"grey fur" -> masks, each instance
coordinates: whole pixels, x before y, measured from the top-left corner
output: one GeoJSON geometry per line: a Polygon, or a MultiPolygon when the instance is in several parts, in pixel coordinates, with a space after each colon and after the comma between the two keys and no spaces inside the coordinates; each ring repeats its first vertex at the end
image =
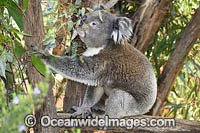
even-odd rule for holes
{"type": "Polygon", "coordinates": [[[132,115],[137,115],[147,113],[153,105],[156,99],[157,91],[157,87],[155,75],[152,66],[147,58],[143,54],[128,43],[128,41],[132,33],[131,24],[130,19],[123,17],[117,17],[110,13],[106,13],[102,11],[95,11],[91,13],[86,15],[87,17],[83,26],[79,27],[77,31],[83,41],[91,51],[87,51],[87,53],[94,52],[93,54],[83,54],[83,62],[77,60],[73,60],[69,57],[61,57],[55,56],[57,61],[53,61],[53,59],[48,56],[42,55],[38,56],[46,65],[50,66],[51,69],[69,79],[88,85],[87,93],[85,95],[83,103],[80,107],[76,107],[76,111],[74,114],[74,116],[87,113],[91,111],[90,108],[94,106],[100,99],[104,92],[108,97],[105,103],[105,113],[112,117],[118,118],[123,116],[132,115]],[[102,21],[101,21],[98,14],[101,14],[102,21]],[[114,33],[117,38],[112,37],[114,33]],[[95,48],[97,51],[95,52],[95,48]]]}

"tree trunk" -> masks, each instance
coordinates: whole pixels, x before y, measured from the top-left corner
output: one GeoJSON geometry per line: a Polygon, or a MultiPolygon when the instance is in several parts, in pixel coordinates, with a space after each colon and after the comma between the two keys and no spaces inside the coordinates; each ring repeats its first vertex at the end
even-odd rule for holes
{"type": "MultiPolygon", "coordinates": [[[[42,42],[44,38],[45,34],[44,31],[44,27],[41,5],[40,6],[41,0],[29,0],[28,8],[27,9],[25,13],[27,15],[23,17],[24,25],[24,32],[29,34],[33,36],[31,37],[24,37],[25,42],[25,46],[27,50],[31,50],[31,45],[37,45],[37,47],[42,48],[42,42]]],[[[40,121],[41,116],[46,115],[50,115],[48,116],[56,118],[56,113],[55,100],[53,94],[52,85],[53,87],[52,83],[50,83],[48,93],[41,107],[36,113],[37,124],[34,129],[35,132],[50,132],[52,133],[57,131],[56,128],[48,127],[50,128],[44,128],[40,125],[40,121]]],[[[42,81],[44,81],[44,77],[35,69],[30,60],[31,60],[30,57],[27,56],[26,63],[27,61],[27,73],[29,78],[29,82],[33,87],[34,88],[36,83],[38,83],[42,81]]],[[[19,3],[22,7],[23,3],[23,0],[19,0],[19,3]]]]}
{"type": "MultiPolygon", "coordinates": [[[[157,115],[159,115],[161,107],[167,98],[169,92],[173,86],[173,84],[178,74],[182,68],[185,59],[195,42],[199,36],[199,22],[198,14],[199,10],[197,10],[197,12],[183,34],[181,39],[177,45],[166,66],[163,72],[158,79],[158,93],[157,100],[150,114],[157,115]]],[[[148,48],[152,41],[154,36],[158,30],[163,19],[166,15],[169,8],[173,0],[159,0],[161,1],[153,0],[149,0],[144,3],[140,7],[135,14],[132,19],[133,21],[133,34],[134,32],[132,43],[139,50],[144,53],[148,48]]]]}
{"type": "MultiPolygon", "coordinates": [[[[73,106],[80,106],[82,103],[83,99],[86,89],[86,85],[79,83],[69,80],[68,79],[67,88],[65,92],[65,95],[63,105],[63,112],[68,112],[71,108],[73,106]]],[[[88,7],[92,8],[94,6],[95,2],[92,2],[88,0],[89,1],[86,1],[82,2],[83,7],[88,7]]],[[[79,45],[84,45],[83,42],[82,42],[78,40],[79,45]]]]}
{"type": "Polygon", "coordinates": [[[170,5],[172,2],[172,0],[146,0],[146,2],[141,5],[135,14],[132,18],[133,24],[133,36],[132,45],[142,52],[143,53],[147,50],[149,46],[152,42],[153,38],[160,27],[160,25],[162,21],[166,15],[170,5]]]}
{"type": "Polygon", "coordinates": [[[172,88],[177,76],[181,70],[183,66],[185,60],[188,54],[197,40],[200,36],[200,6],[196,11],[196,12],[191,21],[187,26],[181,37],[180,41],[177,44],[165,67],[161,75],[158,80],[158,92],[157,101],[153,109],[153,115],[158,115],[160,114],[160,110],[168,95],[171,89],[172,88]]]}

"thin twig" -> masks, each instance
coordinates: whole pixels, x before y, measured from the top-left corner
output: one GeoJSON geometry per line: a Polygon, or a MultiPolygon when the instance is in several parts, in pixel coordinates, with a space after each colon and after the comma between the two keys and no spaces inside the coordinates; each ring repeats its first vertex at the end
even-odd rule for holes
{"type": "Polygon", "coordinates": [[[15,75],[13,70],[12,63],[9,63],[10,68],[12,73],[13,83],[14,87],[13,85],[14,89],[15,92],[17,96],[17,93],[18,95],[17,88],[15,79],[15,75]]]}
{"type": "MultiPolygon", "coordinates": [[[[25,90],[24,91],[28,93],[27,84],[26,86],[25,78],[24,78],[22,70],[24,69],[21,69],[20,64],[22,65],[22,63],[17,57],[14,51],[13,50],[13,54],[17,61],[19,65],[18,67],[20,71],[22,80],[23,83],[24,81],[25,90]]],[[[14,48],[14,40],[12,40],[12,44],[14,48]]]]}
{"type": "MultiPolygon", "coordinates": [[[[22,68],[21,70],[20,64],[22,64],[22,63],[17,57],[14,51],[12,52],[18,63],[19,72],[22,74],[20,74],[21,76],[23,84],[24,82],[25,90],[24,91],[28,93],[27,85],[26,84],[25,79],[23,75],[22,68]]],[[[14,40],[12,40],[12,46],[14,49],[14,40]]],[[[12,50],[10,47],[8,48],[11,50],[12,50]]],[[[11,34],[11,36],[12,36],[12,35],[11,34]]]]}
{"type": "Polygon", "coordinates": [[[7,82],[6,87],[6,97],[7,101],[6,99],[7,103],[7,107],[8,107],[9,101],[9,87],[10,89],[9,82],[9,78],[7,76],[6,80],[6,84],[7,82]]]}
{"type": "Polygon", "coordinates": [[[28,93],[27,85],[26,84],[25,79],[23,75],[22,68],[21,70],[20,64],[22,64],[20,60],[19,60],[15,54],[14,52],[13,54],[17,61],[19,65],[18,67],[21,74],[20,74],[22,79],[22,83],[23,82],[25,87],[25,91],[28,93]]]}

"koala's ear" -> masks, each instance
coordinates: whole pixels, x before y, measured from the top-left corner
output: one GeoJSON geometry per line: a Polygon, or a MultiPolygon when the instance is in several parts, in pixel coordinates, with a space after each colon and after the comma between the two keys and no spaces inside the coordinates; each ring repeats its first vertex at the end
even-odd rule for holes
{"type": "Polygon", "coordinates": [[[111,35],[111,37],[116,44],[123,44],[130,41],[130,40],[132,36],[132,28],[131,26],[132,22],[129,18],[125,17],[117,17],[117,18],[114,22],[113,27],[113,31],[111,35]]]}
{"type": "Polygon", "coordinates": [[[92,11],[101,10],[105,10],[105,6],[101,3],[98,5],[94,5],[92,9],[94,10],[92,11]]]}

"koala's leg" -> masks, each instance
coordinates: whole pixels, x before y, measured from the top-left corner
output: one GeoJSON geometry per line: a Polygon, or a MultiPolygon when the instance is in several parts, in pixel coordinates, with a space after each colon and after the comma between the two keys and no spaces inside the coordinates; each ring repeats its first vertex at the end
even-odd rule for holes
{"type": "Polygon", "coordinates": [[[109,97],[108,98],[105,103],[105,111],[106,115],[107,115],[111,118],[119,118],[125,116],[133,115],[137,115],[140,113],[137,110],[137,105],[138,105],[135,99],[132,95],[127,92],[124,91],[120,89],[113,89],[110,93],[109,97]]]}
{"type": "Polygon", "coordinates": [[[89,114],[93,113],[91,111],[91,107],[93,107],[101,98],[104,93],[104,91],[103,87],[97,86],[98,87],[94,86],[88,86],[86,90],[86,91],[83,101],[82,105],[79,107],[73,106],[72,108],[77,111],[75,113],[74,112],[72,116],[75,117],[79,115],[83,115],[82,116],[84,119],[87,113],[89,114]]]}
{"type": "Polygon", "coordinates": [[[104,94],[103,95],[97,104],[95,104],[92,108],[92,113],[93,113],[98,116],[98,115],[102,115],[105,114],[105,102],[108,97],[105,93],[105,87],[104,89],[104,94]]]}

